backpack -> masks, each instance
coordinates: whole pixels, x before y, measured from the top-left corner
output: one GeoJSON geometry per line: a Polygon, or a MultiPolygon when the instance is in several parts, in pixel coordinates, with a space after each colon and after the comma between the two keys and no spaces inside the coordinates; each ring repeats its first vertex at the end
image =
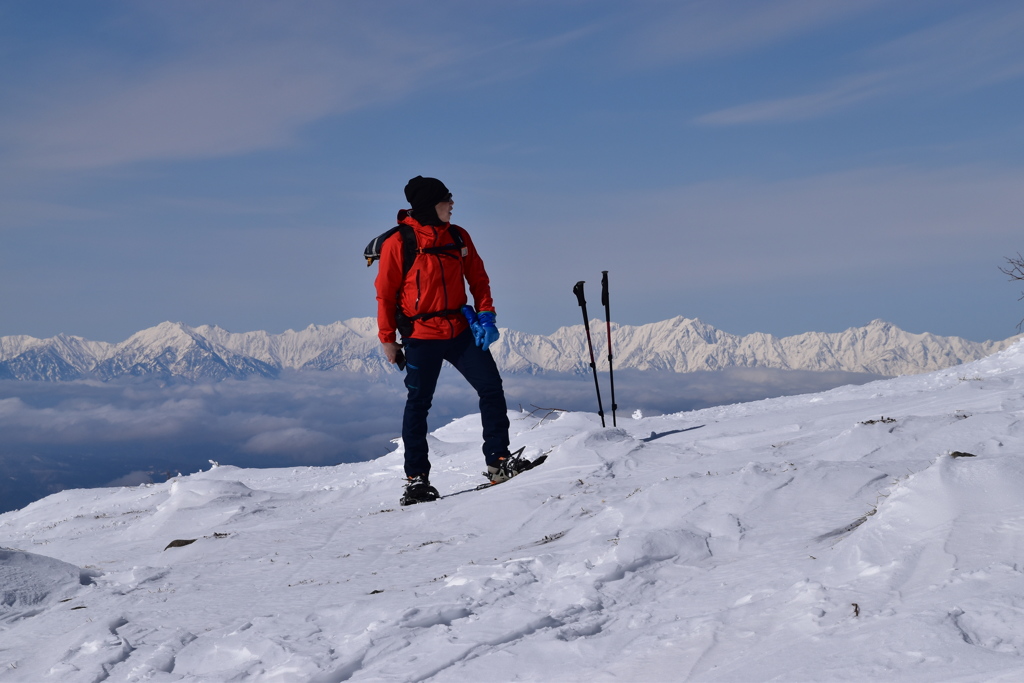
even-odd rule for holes
{"type": "MultiPolygon", "coordinates": [[[[434,254],[460,258],[466,256],[468,252],[461,228],[449,224],[449,231],[453,240],[452,244],[419,249],[413,227],[403,223],[391,228],[373,239],[364,250],[363,256],[366,260],[368,268],[379,260],[384,242],[398,231],[402,244],[403,283],[419,254],[434,254]]],[[[413,320],[428,320],[432,318],[460,313],[462,309],[453,309],[423,313],[412,316],[404,315],[399,302],[396,314],[396,323],[403,340],[412,335],[413,320]]],[[[401,292],[399,291],[396,301],[401,302],[401,292]]]]}
{"type": "Polygon", "coordinates": [[[449,231],[453,239],[452,244],[422,249],[418,249],[415,234],[411,226],[404,224],[399,224],[374,238],[365,248],[363,256],[366,260],[368,268],[380,259],[381,251],[384,241],[395,233],[399,231],[403,246],[403,276],[408,274],[416,257],[421,253],[451,255],[451,252],[456,251],[463,257],[468,254],[461,228],[449,224],[449,231]]]}

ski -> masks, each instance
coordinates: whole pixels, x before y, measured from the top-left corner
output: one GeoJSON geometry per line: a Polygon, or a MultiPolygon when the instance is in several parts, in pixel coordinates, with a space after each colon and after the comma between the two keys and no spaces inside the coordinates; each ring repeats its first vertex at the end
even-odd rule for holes
{"type": "MultiPolygon", "coordinates": [[[[524,451],[526,447],[523,447],[511,454],[510,459],[520,461],[521,465],[525,465],[519,474],[521,474],[538,466],[547,459],[548,453],[544,453],[533,460],[528,460],[521,455],[524,451]]],[[[489,481],[476,487],[475,490],[481,490],[491,488],[505,482],[493,482],[489,481]]],[[[484,472],[484,476],[489,476],[488,472],[484,472]]]]}

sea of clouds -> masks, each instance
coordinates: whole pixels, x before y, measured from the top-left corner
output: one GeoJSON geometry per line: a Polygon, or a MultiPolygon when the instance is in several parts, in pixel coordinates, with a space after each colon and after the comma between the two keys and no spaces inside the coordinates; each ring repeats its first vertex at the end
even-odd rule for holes
{"type": "MultiPolygon", "coordinates": [[[[169,384],[155,381],[0,382],[0,512],[17,509],[51,493],[70,488],[143,484],[208,468],[210,460],[245,467],[321,466],[374,459],[394,449],[392,440],[400,436],[405,390],[400,372],[378,376],[337,372],[291,372],[278,379],[169,384]]],[[[872,375],[734,368],[718,372],[682,373],[623,371],[615,373],[617,419],[630,419],[636,409],[648,416],[785,395],[814,392],[841,385],[863,383],[877,378],[872,375]]],[[[511,375],[504,378],[508,405],[513,410],[565,410],[598,412],[593,375],[548,375],[511,375]]],[[[475,393],[452,367],[443,369],[430,417],[431,430],[478,410],[475,393]]],[[[599,376],[607,421],[611,426],[611,400],[606,373],[599,376]]]]}

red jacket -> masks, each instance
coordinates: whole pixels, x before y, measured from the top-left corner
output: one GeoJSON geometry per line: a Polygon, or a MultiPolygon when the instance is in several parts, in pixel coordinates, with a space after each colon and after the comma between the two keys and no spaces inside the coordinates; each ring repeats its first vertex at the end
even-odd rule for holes
{"type": "MultiPolygon", "coordinates": [[[[466,249],[464,255],[418,254],[403,283],[403,258],[401,233],[397,232],[383,242],[375,285],[377,294],[379,339],[383,343],[396,342],[396,300],[400,290],[402,311],[407,316],[458,309],[467,303],[466,286],[468,282],[477,311],[494,311],[489,282],[483,263],[466,231],[460,228],[466,249]]],[[[462,313],[454,314],[413,321],[413,339],[452,339],[469,327],[462,313]]],[[[442,227],[422,226],[405,209],[398,213],[398,221],[412,227],[420,249],[447,245],[453,243],[448,224],[442,227]]]]}

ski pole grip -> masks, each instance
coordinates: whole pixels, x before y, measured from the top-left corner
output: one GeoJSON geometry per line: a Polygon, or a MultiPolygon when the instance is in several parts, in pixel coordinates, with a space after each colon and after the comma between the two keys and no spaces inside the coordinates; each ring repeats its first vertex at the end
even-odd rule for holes
{"type": "Polygon", "coordinates": [[[602,285],[601,304],[606,307],[609,305],[608,280],[608,271],[602,271],[602,285]]]}
{"type": "Polygon", "coordinates": [[[578,281],[573,288],[573,292],[576,296],[578,300],[578,306],[584,307],[586,303],[584,292],[584,285],[585,281],[578,281]]]}

